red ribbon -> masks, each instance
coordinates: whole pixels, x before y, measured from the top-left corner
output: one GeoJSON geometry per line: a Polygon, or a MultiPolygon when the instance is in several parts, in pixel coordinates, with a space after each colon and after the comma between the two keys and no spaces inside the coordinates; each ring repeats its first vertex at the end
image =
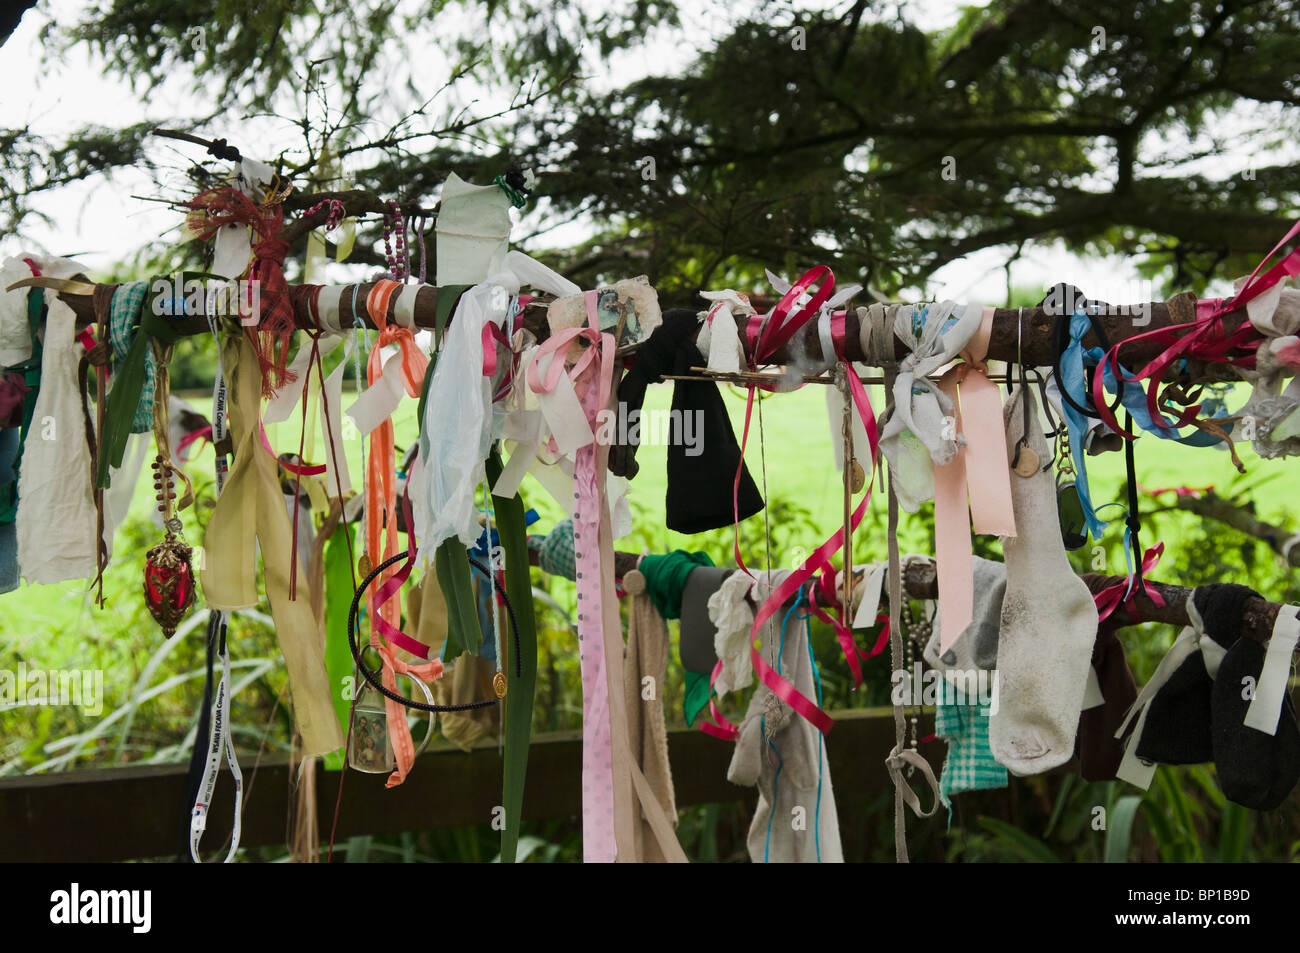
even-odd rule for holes
{"type": "Polygon", "coordinates": [[[1164,606],[1165,602],[1158,592],[1149,586],[1146,575],[1158,562],[1164,551],[1163,542],[1146,550],[1141,569],[1142,578],[1137,589],[1132,589],[1133,580],[1131,576],[1126,582],[1114,584],[1093,595],[1098,611],[1100,623],[1122,605],[1132,612],[1136,607],[1134,601],[1138,591],[1143,592],[1150,601],[1158,606],[1164,606]]]}
{"type": "Polygon", "coordinates": [[[255,259],[249,271],[250,280],[259,282],[259,310],[257,326],[244,328],[257,351],[262,378],[262,396],[269,397],[292,378],[287,369],[289,340],[295,327],[293,303],[282,266],[290,245],[279,237],[283,224],[283,211],[280,204],[258,204],[238,190],[228,187],[218,187],[202,192],[187,204],[192,210],[206,212],[206,221],[194,228],[200,240],[208,241],[226,224],[250,227],[254,234],[251,250],[255,259]]]}
{"type": "MultiPolygon", "coordinates": [[[[834,575],[829,558],[846,545],[845,528],[841,527],[795,570],[758,608],[751,631],[751,661],[758,678],[778,697],[826,735],[834,725],[829,716],[765,662],[755,647],[764,624],[819,571],[834,575]]],[[[821,265],[806,272],[787,292],[768,316],[752,316],[746,329],[751,352],[751,369],[771,356],[809,321],[834,291],[834,277],[829,268],[821,265]],[[808,304],[794,312],[797,299],[818,280],[821,284],[808,304]]],[[[856,529],[870,504],[878,456],[878,431],[876,419],[863,384],[851,368],[848,377],[852,400],[869,440],[871,459],[871,479],[862,499],[850,517],[849,531],[856,529]]],[[[741,459],[733,485],[733,513],[735,518],[734,555],[741,570],[752,576],[744,562],[739,549],[738,493],[756,386],[749,386],[745,423],[741,443],[741,459]]],[[[858,685],[862,683],[859,657],[864,657],[853,639],[851,630],[840,621],[830,620],[858,685]]],[[[735,727],[723,717],[710,698],[710,712],[716,723],[701,725],[701,729],[716,737],[735,737],[735,727]]],[[[838,357],[843,358],[844,323],[840,321],[835,345],[838,357]]],[[[714,670],[712,682],[720,671],[721,662],[714,670]]]]}
{"type": "Polygon", "coordinates": [[[518,365],[519,355],[513,351],[503,329],[489,320],[483,327],[482,332],[483,361],[482,370],[483,377],[492,378],[497,374],[498,358],[497,344],[503,346],[511,355],[510,364],[493,395],[493,403],[499,401],[507,395],[513,385],[518,365]]]}
{"type": "Polygon", "coordinates": [[[1214,361],[1248,367],[1252,366],[1256,356],[1252,353],[1228,357],[1235,350],[1255,351],[1264,338],[1247,320],[1230,335],[1223,332],[1221,316],[1242,307],[1286,276],[1300,274],[1300,247],[1294,249],[1261,275],[1264,265],[1300,232],[1299,219],[1257,266],[1240,290],[1230,299],[1198,302],[1196,320],[1191,323],[1152,330],[1114,344],[1092,381],[1093,400],[1102,422],[1131,441],[1136,436],[1123,429],[1108,406],[1104,393],[1104,369],[1109,368],[1119,384],[1149,380],[1147,402],[1151,420],[1162,429],[1177,429],[1194,419],[1201,409],[1199,404],[1187,408],[1169,423],[1158,410],[1158,391],[1166,369],[1178,358],[1214,361]],[[1134,375],[1126,376],[1119,363],[1119,348],[1125,343],[1150,340],[1168,344],[1163,352],[1134,375]]]}

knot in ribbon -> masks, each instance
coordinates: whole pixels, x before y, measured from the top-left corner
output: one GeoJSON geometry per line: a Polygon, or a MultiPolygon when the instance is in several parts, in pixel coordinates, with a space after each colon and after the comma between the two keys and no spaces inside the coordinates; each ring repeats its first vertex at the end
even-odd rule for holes
{"type": "Polygon", "coordinates": [[[940,801],[939,786],[928,761],[913,749],[896,745],[887,757],[885,762],[892,782],[900,793],[904,801],[917,817],[925,818],[934,815],[940,801]],[[933,795],[931,806],[928,810],[922,812],[919,797],[904,777],[903,769],[909,766],[920,770],[933,795]]]}
{"type": "MultiPolygon", "coordinates": [[[[1198,301],[1196,321],[1151,330],[1128,338],[1111,348],[1102,365],[1107,372],[1116,376],[1121,384],[1149,381],[1146,393],[1148,414],[1155,426],[1164,429],[1177,429],[1195,418],[1201,409],[1200,404],[1187,407],[1174,421],[1167,421],[1158,411],[1159,390],[1167,369],[1178,359],[1214,361],[1247,367],[1253,367],[1256,349],[1265,341],[1265,336],[1248,319],[1231,333],[1225,331],[1223,317],[1232,311],[1246,307],[1252,300],[1275,286],[1285,277],[1300,274],[1300,246],[1294,249],[1261,274],[1265,264],[1289,242],[1300,234],[1299,219],[1257,266],[1239,290],[1229,299],[1209,299],[1198,301]],[[1121,344],[1153,340],[1166,348],[1137,373],[1128,376],[1119,365],[1119,351],[1121,344]]],[[[1100,418],[1109,427],[1131,441],[1136,435],[1121,428],[1112,410],[1105,404],[1102,375],[1095,375],[1093,382],[1094,401],[1100,418]]]]}
{"type": "Polygon", "coordinates": [[[190,227],[203,242],[213,238],[223,226],[238,226],[250,228],[255,236],[251,246],[254,258],[249,274],[258,284],[258,312],[244,316],[253,322],[246,330],[257,351],[262,382],[262,397],[270,397],[290,379],[287,369],[289,340],[295,325],[293,303],[283,269],[284,260],[290,245],[279,237],[283,224],[283,210],[278,201],[259,205],[238,189],[220,187],[204,191],[187,204],[193,212],[204,214],[202,218],[192,217],[190,227]]]}

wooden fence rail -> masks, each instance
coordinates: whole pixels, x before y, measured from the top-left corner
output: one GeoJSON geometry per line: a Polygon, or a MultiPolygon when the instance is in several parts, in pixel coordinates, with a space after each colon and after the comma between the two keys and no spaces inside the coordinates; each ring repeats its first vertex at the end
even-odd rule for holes
{"type": "MultiPolygon", "coordinates": [[[[186,771],[184,764],[112,767],[0,779],[0,862],[104,862],[171,856],[176,850],[186,771]]],[[[336,838],[490,824],[502,789],[502,764],[494,741],[467,752],[451,747],[435,747],[424,753],[403,786],[385,790],[385,776],[350,772],[345,782],[336,838]]],[[[889,708],[833,712],[836,724],[827,740],[829,762],[841,818],[889,787],[884,761],[893,744],[893,726],[889,708]]],[[[536,735],[531,747],[522,817],[532,820],[580,815],[581,737],[579,731],[536,735]]],[[[725,774],[734,747],[689,728],[669,732],[669,745],[678,807],[755,800],[754,790],[729,784],[725,774]]],[[[287,760],[264,758],[254,773],[244,764],[246,795],[241,845],[254,847],[285,843],[292,798],[287,760]]],[[[233,791],[228,775],[222,776],[203,842],[214,851],[226,841],[230,825],[233,791]]],[[[338,774],[317,766],[317,811],[323,844],[327,842],[338,789],[338,774]]],[[[932,744],[922,747],[938,771],[945,746],[932,744]]]]}

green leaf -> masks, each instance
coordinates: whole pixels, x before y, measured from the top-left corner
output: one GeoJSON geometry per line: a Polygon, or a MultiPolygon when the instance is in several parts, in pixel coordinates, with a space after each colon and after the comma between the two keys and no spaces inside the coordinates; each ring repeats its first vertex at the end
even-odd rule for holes
{"type": "Polygon", "coordinates": [[[1143,799],[1137,795],[1126,795],[1121,797],[1109,812],[1103,855],[1104,863],[1126,863],[1131,840],[1134,817],[1143,799]]]}
{"type": "Polygon", "coordinates": [[[981,817],[977,820],[980,826],[996,835],[1001,844],[1018,858],[1028,862],[1057,863],[1061,861],[1041,840],[1012,825],[995,818],[981,817]]]}

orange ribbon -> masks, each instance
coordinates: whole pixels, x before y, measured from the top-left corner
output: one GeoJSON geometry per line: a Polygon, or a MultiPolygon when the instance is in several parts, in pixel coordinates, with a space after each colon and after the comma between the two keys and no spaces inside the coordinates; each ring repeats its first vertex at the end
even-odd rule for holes
{"type": "MultiPolygon", "coordinates": [[[[398,547],[394,428],[390,418],[371,431],[365,486],[365,527],[366,551],[375,565],[397,555],[398,547]]],[[[384,279],[377,282],[366,297],[366,309],[379,333],[378,340],[370,352],[367,365],[368,384],[373,387],[383,374],[382,348],[395,344],[401,351],[401,368],[406,394],[418,398],[429,361],[420,350],[410,329],[387,322],[389,304],[402,283],[384,279]]],[[[375,622],[381,618],[395,629],[400,628],[401,608],[400,598],[377,599],[373,588],[367,596],[367,609],[372,620],[371,644],[383,658],[382,681],[386,688],[396,692],[396,674],[411,674],[424,679],[441,676],[442,662],[436,659],[422,666],[408,666],[380,639],[375,622]]],[[[402,784],[414,761],[414,748],[406,718],[406,710],[400,703],[386,698],[387,721],[397,768],[387,781],[388,788],[402,784]]],[[[392,568],[381,574],[377,588],[382,590],[384,582],[398,570],[392,568]]]]}

